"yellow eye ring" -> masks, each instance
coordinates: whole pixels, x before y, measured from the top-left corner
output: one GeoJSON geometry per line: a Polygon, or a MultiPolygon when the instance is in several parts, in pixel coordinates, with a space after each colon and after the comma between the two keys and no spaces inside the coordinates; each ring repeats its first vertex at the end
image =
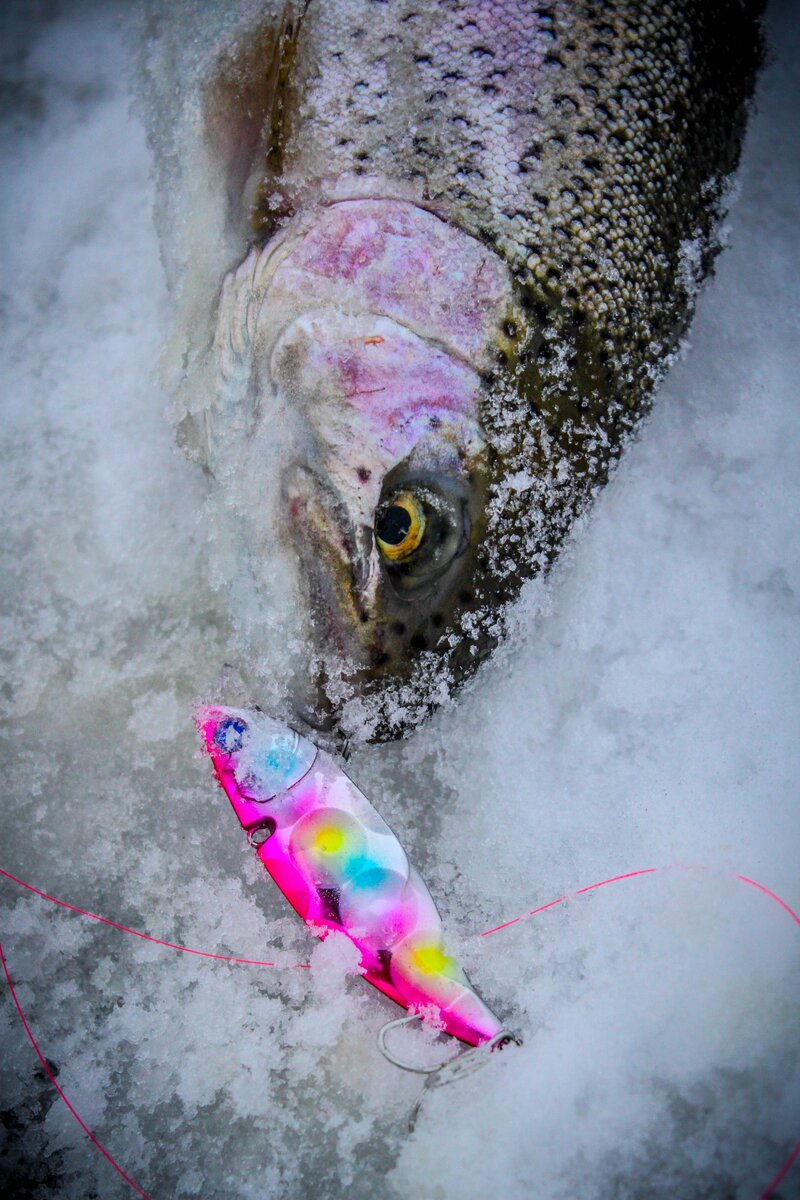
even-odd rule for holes
{"type": "Polygon", "coordinates": [[[410,492],[404,492],[393,499],[390,505],[383,509],[376,520],[375,529],[376,542],[383,556],[393,562],[402,562],[413,554],[418,548],[423,540],[426,522],[425,514],[422,507],[410,492]]]}

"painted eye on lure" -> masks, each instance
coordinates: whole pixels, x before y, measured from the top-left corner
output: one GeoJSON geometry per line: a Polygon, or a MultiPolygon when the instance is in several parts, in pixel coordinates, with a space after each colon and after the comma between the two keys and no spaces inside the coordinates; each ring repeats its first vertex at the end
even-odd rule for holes
{"type": "Polygon", "coordinates": [[[406,561],[420,546],[425,535],[426,517],[423,508],[410,492],[404,492],[393,499],[391,503],[380,511],[375,524],[375,533],[377,544],[383,556],[391,562],[396,563],[406,561]]]}
{"type": "Polygon", "coordinates": [[[232,753],[241,749],[247,727],[245,722],[237,718],[230,718],[221,722],[217,728],[214,738],[216,746],[225,753],[232,753]]]}

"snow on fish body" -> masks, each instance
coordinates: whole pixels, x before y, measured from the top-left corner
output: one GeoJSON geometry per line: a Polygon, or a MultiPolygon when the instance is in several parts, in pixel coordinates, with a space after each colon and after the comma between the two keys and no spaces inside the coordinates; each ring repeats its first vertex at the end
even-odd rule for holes
{"type": "Polygon", "coordinates": [[[302,737],[258,711],[209,707],[198,710],[197,721],[219,780],[260,859],[284,895],[319,937],[336,930],[349,936],[361,954],[361,968],[369,982],[402,1006],[434,1017],[445,1031],[476,1047],[500,1038],[502,1026],[474,991],[456,960],[446,951],[441,919],[430,893],[394,834],[362,793],[327,754],[302,737]]]}
{"type": "MultiPolygon", "coordinates": [[[[208,171],[217,173],[223,288],[206,315],[191,286],[178,327],[180,438],[216,479],[221,504],[237,515],[238,566],[253,584],[254,611],[271,578],[276,542],[291,546],[311,654],[304,673],[318,680],[303,712],[313,722],[387,738],[416,723],[498,643],[505,606],[524,580],[550,564],[576,516],[610,470],[690,316],[697,284],[713,258],[726,178],[736,162],[748,96],[760,53],[759,0],[455,0],[445,5],[420,5],[411,0],[315,0],[236,27],[204,76],[200,122],[208,171]],[[280,477],[268,504],[259,482],[277,459],[280,477]]],[[[206,246],[184,275],[214,277],[206,246]]]]}

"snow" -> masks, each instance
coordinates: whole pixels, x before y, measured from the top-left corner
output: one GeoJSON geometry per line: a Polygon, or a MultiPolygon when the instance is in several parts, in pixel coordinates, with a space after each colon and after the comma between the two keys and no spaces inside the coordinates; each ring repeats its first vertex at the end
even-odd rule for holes
{"type": "MultiPolygon", "coordinates": [[[[64,912],[2,880],[2,938],[21,1001],[67,1095],[124,1167],[152,1197],[485,1198],[585,1199],[758,1197],[800,1134],[800,1057],[797,1038],[798,929],[781,909],[729,872],[756,878],[800,909],[798,810],[798,340],[797,104],[800,32],[789,0],[770,8],[771,61],[762,79],[729,225],[730,245],[702,297],[685,352],[660,391],[653,414],[547,584],[531,584],[518,606],[513,637],[456,703],[403,743],[357,750],[347,768],[395,830],[431,887],[477,989],[526,1039],[473,1076],[428,1095],[412,1137],[405,1122],[420,1085],[379,1057],[374,1034],[397,1010],[359,979],[347,942],[314,943],[253,859],[197,747],[190,710],[214,688],[231,646],[224,599],[207,581],[202,477],[175,449],[155,368],[170,317],[154,225],[150,151],[131,104],[126,36],[110,3],[21,5],[5,14],[3,153],[3,589],[5,806],[0,865],[60,897],[175,942],[280,962],[280,969],[236,967],[173,953],[64,912]],[[657,873],[599,889],[482,940],[470,935],[592,882],[622,872],[668,863],[706,864],[710,871],[657,873]]],[[[4,1172],[20,1196],[114,1199],[131,1193],[71,1119],[40,1070],[4,988],[0,1016],[4,1172]]],[[[797,1196],[797,1167],[778,1194],[797,1196]]]]}

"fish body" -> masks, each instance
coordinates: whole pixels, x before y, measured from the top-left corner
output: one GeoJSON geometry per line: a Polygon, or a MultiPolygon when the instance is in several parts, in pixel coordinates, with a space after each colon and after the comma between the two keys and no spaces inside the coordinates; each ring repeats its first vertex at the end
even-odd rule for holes
{"type": "Polygon", "coordinates": [[[346,934],[361,953],[361,969],[369,982],[403,1007],[431,1017],[443,1030],[476,1047],[493,1040],[502,1032],[501,1024],[477,995],[454,957],[447,952],[441,918],[429,891],[394,834],[367,799],[330,756],[299,735],[258,711],[211,707],[198,710],[198,725],[219,781],[259,858],[281,891],[318,937],[336,931],[346,934]]]}
{"type": "MultiPolygon", "coordinates": [[[[302,7],[274,6],[230,35],[204,75],[200,124],[208,171],[219,181],[216,208],[229,274],[204,315],[197,301],[200,285],[186,287],[176,391],[182,443],[211,471],[223,505],[237,514],[237,534],[256,597],[267,592],[277,543],[291,547],[309,651],[303,674],[317,680],[305,713],[313,725],[333,721],[343,732],[390,738],[418,721],[485,657],[503,633],[503,612],[526,578],[546,569],[635,427],[690,317],[697,287],[715,255],[727,179],[736,163],[748,100],[760,54],[760,0],[461,0],[433,6],[409,0],[313,0],[302,7]],[[264,477],[279,476],[267,504],[264,477]]],[[[209,249],[196,257],[209,279],[209,249]]]]}

